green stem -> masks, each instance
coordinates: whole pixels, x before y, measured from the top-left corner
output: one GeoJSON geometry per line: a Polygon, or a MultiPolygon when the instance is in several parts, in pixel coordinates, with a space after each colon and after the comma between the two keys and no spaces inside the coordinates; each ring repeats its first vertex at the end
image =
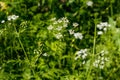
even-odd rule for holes
{"type": "Polygon", "coordinates": [[[110,7],[111,17],[113,17],[113,8],[112,3],[110,3],[110,7]]]}
{"type": "Polygon", "coordinates": [[[90,63],[90,67],[88,71],[87,78],[87,80],[90,80],[90,77],[89,79],[92,69],[93,65],[92,67],[93,62],[96,52],[96,35],[97,31],[96,24],[97,26],[96,17],[95,15],[95,21],[94,22],[95,24],[94,33],[93,46],[92,57],[90,63]]]}
{"type": "Polygon", "coordinates": [[[35,74],[35,73],[31,66],[31,64],[26,52],[22,43],[20,39],[19,34],[17,31],[15,25],[14,28],[17,35],[18,40],[21,46],[25,56],[28,62],[33,73],[34,76],[35,74]]]}

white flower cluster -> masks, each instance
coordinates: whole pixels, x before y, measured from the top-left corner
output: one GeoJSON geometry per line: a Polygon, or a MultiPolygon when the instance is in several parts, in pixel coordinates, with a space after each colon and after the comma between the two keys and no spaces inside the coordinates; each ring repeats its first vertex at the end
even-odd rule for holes
{"type": "MultiPolygon", "coordinates": [[[[7,17],[7,19],[8,21],[15,20],[20,16],[13,15],[11,15],[7,17]]],[[[1,22],[2,24],[5,23],[5,20],[2,20],[1,22]]]]}
{"type": "Polygon", "coordinates": [[[12,15],[11,15],[7,17],[8,21],[15,20],[20,16],[12,15]]]}
{"type": "Polygon", "coordinates": [[[110,60],[106,57],[105,58],[105,54],[109,53],[108,52],[103,50],[100,52],[100,54],[96,60],[94,61],[93,66],[97,68],[103,69],[105,65],[106,62],[110,60]]]}
{"type": "MultiPolygon", "coordinates": [[[[83,37],[82,33],[77,32],[75,33],[76,32],[72,29],[70,29],[69,32],[70,35],[72,35],[77,39],[78,39],[82,40],[83,38],[83,37]]],[[[73,23],[73,27],[77,27],[79,24],[75,22],[73,23]]]]}
{"type": "Polygon", "coordinates": [[[87,6],[93,6],[93,2],[92,1],[88,1],[86,2],[87,6]]]}
{"type": "Polygon", "coordinates": [[[103,33],[103,31],[107,31],[107,28],[110,27],[110,23],[109,25],[108,22],[102,22],[99,24],[97,24],[97,28],[100,30],[97,32],[98,35],[102,35],[103,33]]]}
{"type": "Polygon", "coordinates": [[[63,37],[62,33],[66,27],[68,27],[69,20],[65,17],[61,18],[57,20],[56,18],[52,18],[50,21],[53,23],[46,28],[51,32],[52,32],[56,39],[61,39],[63,37]]]}
{"type": "Polygon", "coordinates": [[[2,20],[1,23],[5,23],[5,20],[2,20]]]}
{"type": "Polygon", "coordinates": [[[75,55],[76,56],[75,59],[76,60],[80,58],[85,59],[86,58],[88,54],[87,55],[88,49],[81,49],[81,50],[76,52],[75,55]]]}
{"type": "Polygon", "coordinates": [[[75,34],[74,30],[70,29],[69,31],[70,35],[72,35],[77,39],[78,39],[82,40],[83,38],[83,37],[82,33],[76,32],[75,34]]]}
{"type": "Polygon", "coordinates": [[[60,39],[64,36],[60,33],[56,33],[58,34],[55,34],[55,37],[58,39],[60,39]]]}
{"type": "MultiPolygon", "coordinates": [[[[34,49],[33,53],[37,55],[40,55],[41,53],[42,52],[38,49],[34,49]]],[[[47,53],[44,53],[42,54],[44,57],[49,56],[47,53]]]]}
{"type": "Polygon", "coordinates": [[[77,27],[79,24],[75,22],[73,24],[74,27],[77,27]]]}
{"type": "Polygon", "coordinates": [[[49,56],[47,53],[44,53],[42,54],[44,57],[49,56]]]}
{"type": "Polygon", "coordinates": [[[82,33],[76,32],[78,33],[74,33],[74,37],[77,39],[83,39],[83,37],[82,33]]]}

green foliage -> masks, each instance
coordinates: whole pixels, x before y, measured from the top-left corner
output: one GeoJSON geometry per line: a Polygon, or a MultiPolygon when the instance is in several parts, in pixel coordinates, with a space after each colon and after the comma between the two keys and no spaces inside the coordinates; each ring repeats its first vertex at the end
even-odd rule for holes
{"type": "Polygon", "coordinates": [[[0,61],[0,80],[109,80],[109,79],[113,80],[119,79],[120,71],[119,72],[120,66],[120,58],[119,60],[120,54],[120,35],[119,37],[120,30],[119,25],[120,27],[120,18],[119,16],[120,12],[118,8],[119,6],[119,0],[90,0],[92,1],[86,0],[1,0],[0,3],[0,61]]]}

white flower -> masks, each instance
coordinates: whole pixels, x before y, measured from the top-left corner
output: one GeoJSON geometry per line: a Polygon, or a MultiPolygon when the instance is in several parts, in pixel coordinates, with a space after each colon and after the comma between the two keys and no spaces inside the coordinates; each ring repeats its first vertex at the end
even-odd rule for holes
{"type": "Polygon", "coordinates": [[[60,19],[59,18],[58,23],[62,23],[62,20],[60,19]]]}
{"type": "Polygon", "coordinates": [[[49,55],[46,53],[44,53],[43,56],[45,56],[45,57],[49,55]]]}
{"type": "Polygon", "coordinates": [[[76,60],[81,57],[83,59],[85,59],[86,58],[88,54],[87,53],[88,50],[86,49],[82,49],[79,51],[77,51],[75,55],[76,55],[75,60],[76,60]]]}
{"type": "Polygon", "coordinates": [[[74,30],[70,29],[69,31],[70,35],[74,34],[74,30]]]}
{"type": "Polygon", "coordinates": [[[55,37],[58,39],[62,38],[64,36],[60,33],[56,34],[55,33],[55,37]]]}
{"type": "Polygon", "coordinates": [[[5,20],[2,20],[1,23],[5,23],[5,20]]]}
{"type": "Polygon", "coordinates": [[[97,33],[98,35],[102,35],[104,33],[102,31],[98,31],[97,33]]]}
{"type": "Polygon", "coordinates": [[[97,26],[98,29],[102,30],[103,28],[103,26],[99,24],[97,26]]]}
{"type": "Polygon", "coordinates": [[[102,22],[99,24],[97,24],[97,28],[101,30],[107,27],[110,27],[111,25],[107,23],[109,22],[102,22]]]}
{"type": "Polygon", "coordinates": [[[56,19],[57,18],[52,18],[51,21],[55,21],[56,19]]]}
{"type": "Polygon", "coordinates": [[[69,24],[65,23],[64,22],[63,27],[67,28],[65,27],[68,27],[68,25],[69,24]]]}
{"type": "Polygon", "coordinates": [[[75,22],[73,24],[74,27],[77,27],[79,24],[75,22]]]}
{"type": "Polygon", "coordinates": [[[106,26],[105,28],[103,28],[104,31],[108,31],[107,30],[106,26]]]}
{"type": "Polygon", "coordinates": [[[59,31],[62,30],[62,26],[59,26],[55,29],[59,31]]]}
{"type": "Polygon", "coordinates": [[[86,5],[87,3],[87,6],[92,6],[93,4],[93,2],[91,1],[87,1],[86,5]]]}
{"type": "Polygon", "coordinates": [[[83,39],[83,35],[82,34],[77,32],[78,33],[74,33],[74,37],[77,39],[83,39]]]}
{"type": "Polygon", "coordinates": [[[20,16],[13,15],[11,15],[7,17],[9,21],[14,20],[15,20],[20,16]]]}
{"type": "Polygon", "coordinates": [[[53,26],[51,25],[47,27],[48,30],[52,30],[53,28],[53,26]]]}

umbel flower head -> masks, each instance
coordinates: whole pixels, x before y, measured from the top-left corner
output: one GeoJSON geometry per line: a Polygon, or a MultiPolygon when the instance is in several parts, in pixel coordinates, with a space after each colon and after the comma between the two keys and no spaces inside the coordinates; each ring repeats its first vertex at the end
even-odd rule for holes
{"type": "Polygon", "coordinates": [[[86,2],[87,6],[93,6],[93,2],[92,1],[88,1],[86,2]]]}
{"type": "Polygon", "coordinates": [[[8,21],[15,20],[20,16],[12,15],[11,15],[7,17],[8,21]]]}
{"type": "Polygon", "coordinates": [[[76,32],[78,33],[74,33],[74,37],[77,39],[83,39],[83,37],[82,33],[76,32]]]}

